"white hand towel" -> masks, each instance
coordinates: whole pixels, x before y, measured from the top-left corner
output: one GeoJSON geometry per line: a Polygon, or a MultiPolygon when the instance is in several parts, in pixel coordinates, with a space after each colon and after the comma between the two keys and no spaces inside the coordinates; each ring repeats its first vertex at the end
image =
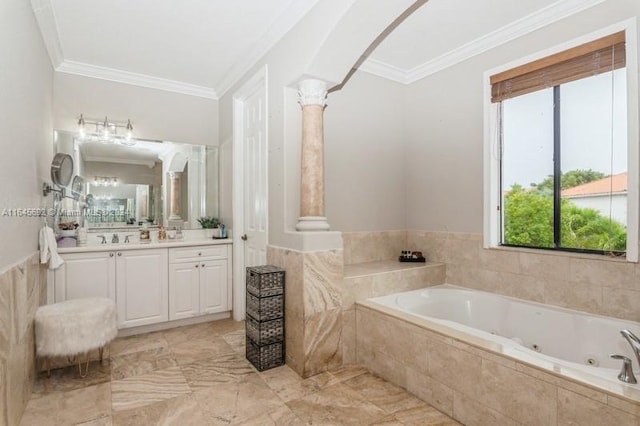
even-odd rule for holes
{"type": "Polygon", "coordinates": [[[57,252],[57,244],[54,232],[49,226],[45,226],[41,228],[39,235],[40,253],[40,259],[41,263],[45,263],[49,262],[49,269],[56,269],[62,265],[64,261],[57,252]]]}

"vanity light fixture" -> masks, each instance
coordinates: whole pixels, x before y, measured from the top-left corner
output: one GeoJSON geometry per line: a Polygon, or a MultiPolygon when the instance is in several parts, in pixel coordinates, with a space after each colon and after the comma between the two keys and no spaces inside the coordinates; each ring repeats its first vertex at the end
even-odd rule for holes
{"type": "Polygon", "coordinates": [[[115,143],[127,146],[135,145],[136,141],[133,137],[133,126],[130,119],[125,122],[110,121],[107,116],[102,120],[86,119],[81,113],[78,120],[78,138],[83,141],[98,141],[104,143],[115,143]],[[94,126],[94,131],[87,131],[87,125],[94,126]],[[118,135],[118,129],[124,129],[124,135],[118,135]]]}

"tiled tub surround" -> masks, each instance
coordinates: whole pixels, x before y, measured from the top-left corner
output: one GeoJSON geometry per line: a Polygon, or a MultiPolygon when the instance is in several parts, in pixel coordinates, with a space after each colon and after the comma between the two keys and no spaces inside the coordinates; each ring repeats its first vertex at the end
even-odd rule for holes
{"type": "Polygon", "coordinates": [[[285,324],[286,362],[295,372],[305,378],[343,365],[342,353],[343,251],[337,250],[318,252],[302,252],[271,246],[267,247],[267,263],[286,269],[285,294],[285,324]]]}
{"type": "Polygon", "coordinates": [[[18,424],[31,393],[35,375],[35,354],[33,322],[37,308],[46,302],[46,268],[41,266],[39,262],[39,254],[35,253],[17,264],[0,273],[0,425],[14,425],[18,424]]]}
{"type": "Polygon", "coordinates": [[[390,231],[362,232],[342,232],[344,255],[344,264],[348,265],[380,261],[397,260],[402,250],[407,250],[407,230],[392,230],[390,231]]]}
{"type": "Polygon", "coordinates": [[[358,361],[376,374],[406,389],[440,410],[466,425],[485,425],[489,424],[512,425],[522,424],[551,425],[562,424],[636,426],[640,423],[640,391],[635,390],[632,395],[620,395],[583,384],[500,353],[501,346],[426,320],[364,300],[356,305],[357,348],[358,361]]]}
{"type": "Polygon", "coordinates": [[[452,284],[567,308],[640,322],[640,266],[623,260],[604,256],[525,249],[486,249],[482,247],[482,235],[478,233],[432,232],[420,230],[396,230],[392,231],[343,233],[345,265],[383,260],[396,259],[400,250],[422,251],[429,262],[446,264],[446,282],[452,284]]]}
{"type": "Polygon", "coordinates": [[[408,231],[407,249],[422,251],[429,261],[446,263],[446,282],[452,284],[591,313],[640,322],[640,268],[636,264],[604,256],[519,249],[483,249],[481,234],[408,231]]]}
{"type": "Polygon", "coordinates": [[[344,272],[343,315],[342,335],[343,351],[343,360],[345,364],[352,364],[356,362],[356,323],[355,302],[370,298],[444,283],[445,277],[445,265],[440,263],[401,263],[396,260],[389,260],[345,265],[344,272]]]}

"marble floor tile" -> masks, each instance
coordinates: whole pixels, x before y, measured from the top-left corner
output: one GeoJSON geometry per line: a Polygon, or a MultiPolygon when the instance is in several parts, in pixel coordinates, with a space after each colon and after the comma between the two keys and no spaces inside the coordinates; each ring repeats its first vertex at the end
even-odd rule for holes
{"type": "Polygon", "coordinates": [[[368,373],[367,369],[360,365],[347,365],[337,369],[331,370],[330,373],[340,382],[346,381],[362,374],[368,373]]]}
{"type": "Polygon", "coordinates": [[[200,405],[208,416],[208,420],[214,425],[220,425],[240,423],[265,413],[271,412],[282,407],[284,403],[278,397],[264,382],[256,372],[245,377],[242,381],[217,385],[195,391],[194,393],[200,405]]]}
{"type": "Polygon", "coordinates": [[[163,332],[155,332],[115,339],[109,346],[108,352],[109,356],[122,355],[162,347],[168,347],[168,343],[163,332]]]}
{"type": "Polygon", "coordinates": [[[244,329],[240,330],[227,333],[222,335],[223,339],[237,352],[242,354],[246,354],[246,333],[244,329]]]}
{"type": "Polygon", "coordinates": [[[125,378],[145,374],[157,370],[161,370],[178,365],[171,351],[168,347],[159,347],[153,349],[121,355],[116,355],[111,358],[111,380],[120,380],[125,378]]]}
{"type": "Polygon", "coordinates": [[[230,318],[231,319],[227,319],[216,321],[211,323],[215,331],[222,335],[233,332],[241,331],[245,331],[245,321],[236,321],[230,318]]]}
{"type": "Polygon", "coordinates": [[[219,336],[220,334],[216,329],[214,322],[208,322],[187,326],[179,327],[163,331],[165,338],[170,345],[196,340],[207,339],[215,336],[219,336]]]}
{"type": "Polygon", "coordinates": [[[111,416],[111,387],[109,382],[97,385],[63,392],[53,392],[37,398],[32,398],[27,405],[21,421],[21,426],[58,425],[62,426],[79,424],[111,416]]]}
{"type": "Polygon", "coordinates": [[[204,413],[193,394],[188,394],[138,408],[117,412],[113,416],[113,426],[120,426],[174,425],[184,426],[199,426],[209,424],[204,413]]]}
{"type": "Polygon", "coordinates": [[[445,414],[426,404],[404,410],[394,413],[393,417],[399,421],[404,425],[409,426],[460,426],[462,425],[445,414]]]}
{"type": "MultiPolygon", "coordinates": [[[[101,364],[99,361],[93,361],[89,363],[89,370],[86,378],[80,377],[77,364],[61,368],[51,370],[51,376],[48,378],[46,370],[39,373],[36,379],[33,390],[35,394],[54,392],[63,392],[109,382],[110,380],[110,361],[105,359],[101,364]]],[[[84,372],[84,362],[83,367],[84,372]]]]}
{"type": "Polygon", "coordinates": [[[345,366],[304,380],[286,365],[258,373],[245,357],[244,344],[245,340],[244,323],[224,320],[210,324],[200,324],[171,331],[158,332],[118,339],[113,342],[103,365],[91,363],[89,378],[78,378],[77,366],[53,370],[51,379],[39,374],[21,424],[26,426],[59,425],[108,426],[117,425],[177,425],[181,426],[228,425],[261,426],[336,425],[458,425],[455,421],[397,387],[371,374],[361,366],[345,366]]]}
{"type": "Polygon", "coordinates": [[[283,366],[268,370],[260,373],[261,377],[266,383],[283,401],[287,402],[295,399],[299,399],[316,392],[332,384],[338,383],[338,380],[331,374],[327,372],[321,373],[306,379],[303,379],[289,367],[285,365],[283,366]]]}
{"type": "Polygon", "coordinates": [[[352,378],[343,383],[351,388],[363,396],[365,400],[369,401],[383,410],[388,414],[392,414],[400,411],[418,407],[425,406],[424,402],[397,386],[369,373],[365,373],[352,378]]]}
{"type": "Polygon", "coordinates": [[[193,363],[200,360],[210,359],[216,356],[235,353],[231,346],[220,336],[210,336],[206,338],[195,339],[178,343],[171,343],[170,348],[179,365],[185,365],[193,363]]]}
{"type": "Polygon", "coordinates": [[[113,420],[111,416],[104,416],[106,417],[102,417],[98,418],[85,422],[77,424],[76,426],[113,426],[113,420]]]}
{"type": "Polygon", "coordinates": [[[136,408],[179,396],[185,394],[189,394],[191,391],[179,367],[171,367],[167,369],[154,371],[143,375],[131,377],[121,380],[111,382],[112,394],[112,407],[114,412],[136,408]]]}
{"type": "Polygon", "coordinates": [[[289,409],[286,405],[282,405],[282,406],[274,410],[240,422],[234,423],[234,425],[243,426],[305,426],[306,424],[289,409]]]}
{"type": "Polygon", "coordinates": [[[208,359],[181,366],[181,369],[188,383],[192,390],[221,384],[238,382],[244,379],[248,375],[257,372],[242,354],[234,353],[224,354],[208,359]]]}
{"type": "Polygon", "coordinates": [[[365,400],[362,396],[346,385],[338,383],[303,398],[287,402],[290,409],[305,422],[315,425],[354,425],[358,426],[371,424],[381,420],[386,417],[386,413],[381,409],[365,400]]]}

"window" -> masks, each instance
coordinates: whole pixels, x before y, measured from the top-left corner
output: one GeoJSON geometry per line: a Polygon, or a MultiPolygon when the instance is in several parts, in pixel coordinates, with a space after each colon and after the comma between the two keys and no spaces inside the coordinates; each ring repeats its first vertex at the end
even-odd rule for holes
{"type": "MultiPolygon", "coordinates": [[[[637,246],[637,210],[631,200],[637,198],[634,179],[628,178],[637,174],[637,162],[633,160],[637,147],[637,137],[631,138],[627,121],[628,111],[628,69],[624,30],[497,72],[486,73],[490,91],[490,104],[486,109],[490,128],[485,160],[490,162],[486,199],[485,246],[509,246],[620,255],[628,254],[628,247],[637,246]]],[[[629,260],[635,260],[637,250],[631,249],[633,253],[629,260]]]]}

